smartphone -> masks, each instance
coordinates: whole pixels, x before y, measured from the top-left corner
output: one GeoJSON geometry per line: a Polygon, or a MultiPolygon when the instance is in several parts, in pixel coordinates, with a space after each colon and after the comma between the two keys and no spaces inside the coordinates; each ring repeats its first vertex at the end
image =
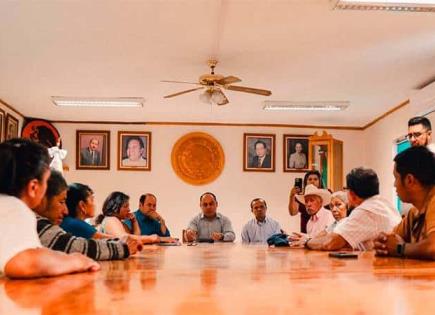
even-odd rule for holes
{"type": "Polygon", "coordinates": [[[203,238],[198,238],[197,242],[200,243],[214,243],[214,240],[213,239],[203,238]]]}
{"type": "Polygon", "coordinates": [[[295,178],[295,181],[294,186],[299,188],[300,190],[301,192],[302,190],[302,185],[303,179],[301,178],[295,178]]]}
{"type": "Polygon", "coordinates": [[[358,254],[356,254],[352,252],[331,252],[330,254],[329,252],[329,257],[340,258],[358,258],[358,254]]]}
{"type": "Polygon", "coordinates": [[[163,242],[161,243],[157,243],[158,246],[181,246],[181,243],[178,242],[174,243],[167,243],[163,242]]]}

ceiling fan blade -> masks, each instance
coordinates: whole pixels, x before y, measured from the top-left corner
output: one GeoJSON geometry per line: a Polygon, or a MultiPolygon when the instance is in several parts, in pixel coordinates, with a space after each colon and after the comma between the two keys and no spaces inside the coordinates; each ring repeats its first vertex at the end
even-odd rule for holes
{"type": "Polygon", "coordinates": [[[215,103],[218,105],[225,105],[229,103],[229,101],[223,92],[219,89],[217,91],[216,89],[214,93],[218,93],[218,94],[217,98],[214,98],[218,100],[219,101],[215,103]]]}
{"type": "Polygon", "coordinates": [[[193,82],[179,81],[166,80],[162,80],[159,82],[172,83],[177,83],[188,84],[201,85],[201,84],[197,82],[193,82]]]}
{"type": "Polygon", "coordinates": [[[228,76],[216,81],[216,83],[220,84],[221,85],[226,85],[235,83],[240,82],[241,82],[241,79],[237,77],[233,76],[228,76]]]}
{"type": "Polygon", "coordinates": [[[205,87],[200,87],[198,88],[197,88],[186,90],[172,94],[164,96],[164,98],[169,98],[173,97],[187,93],[202,89],[205,87]]]}
{"type": "Polygon", "coordinates": [[[431,84],[435,82],[435,76],[432,77],[428,79],[423,82],[422,82],[415,87],[415,89],[419,89],[420,90],[431,84]]]}
{"type": "Polygon", "coordinates": [[[224,87],[229,90],[243,92],[257,94],[266,96],[270,96],[272,93],[272,92],[268,90],[253,88],[240,86],[228,85],[224,87]]]}

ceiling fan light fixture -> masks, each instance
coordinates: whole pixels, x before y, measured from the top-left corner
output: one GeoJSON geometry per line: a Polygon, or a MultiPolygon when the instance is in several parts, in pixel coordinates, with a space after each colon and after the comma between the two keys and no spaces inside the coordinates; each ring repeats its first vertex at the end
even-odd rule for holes
{"type": "Polygon", "coordinates": [[[264,104],[263,110],[270,111],[342,111],[346,109],[350,106],[350,102],[346,101],[330,101],[318,102],[320,101],[312,102],[301,102],[279,101],[265,101],[264,104]]]}
{"type": "Polygon", "coordinates": [[[211,101],[216,104],[218,105],[222,105],[225,104],[226,100],[223,94],[219,91],[216,90],[212,92],[211,97],[211,101]]]}
{"type": "Polygon", "coordinates": [[[212,102],[212,97],[211,93],[207,90],[204,91],[204,92],[199,95],[199,97],[200,101],[207,104],[211,104],[212,102]]]}

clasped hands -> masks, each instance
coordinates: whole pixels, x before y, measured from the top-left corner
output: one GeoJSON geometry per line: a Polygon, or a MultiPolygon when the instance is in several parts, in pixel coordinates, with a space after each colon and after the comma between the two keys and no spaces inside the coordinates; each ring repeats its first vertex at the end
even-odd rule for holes
{"type": "Polygon", "coordinates": [[[288,239],[290,243],[290,247],[295,248],[301,248],[305,247],[305,244],[309,237],[308,234],[304,233],[293,232],[292,234],[288,236],[288,239]]]}
{"type": "Polygon", "coordinates": [[[374,241],[374,247],[377,256],[400,256],[400,255],[397,250],[397,246],[400,244],[401,245],[405,245],[405,241],[398,235],[394,233],[380,233],[376,239],[374,241]]]}
{"type": "MultiPolygon", "coordinates": [[[[185,233],[186,239],[189,242],[193,242],[197,240],[198,236],[197,231],[191,230],[192,229],[187,229],[185,233]]],[[[224,239],[224,234],[219,232],[212,232],[211,235],[211,239],[213,239],[215,241],[220,241],[224,239]]]]}

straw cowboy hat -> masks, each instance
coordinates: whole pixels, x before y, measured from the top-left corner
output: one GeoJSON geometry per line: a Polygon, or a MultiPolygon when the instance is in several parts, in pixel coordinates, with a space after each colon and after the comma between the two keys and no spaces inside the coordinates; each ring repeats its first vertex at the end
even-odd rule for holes
{"type": "Polygon", "coordinates": [[[324,189],[320,189],[315,186],[311,184],[310,184],[305,187],[304,195],[296,195],[296,199],[301,203],[305,205],[305,196],[311,195],[315,195],[320,197],[322,200],[322,206],[324,206],[330,203],[331,198],[331,194],[328,190],[324,189]]]}

